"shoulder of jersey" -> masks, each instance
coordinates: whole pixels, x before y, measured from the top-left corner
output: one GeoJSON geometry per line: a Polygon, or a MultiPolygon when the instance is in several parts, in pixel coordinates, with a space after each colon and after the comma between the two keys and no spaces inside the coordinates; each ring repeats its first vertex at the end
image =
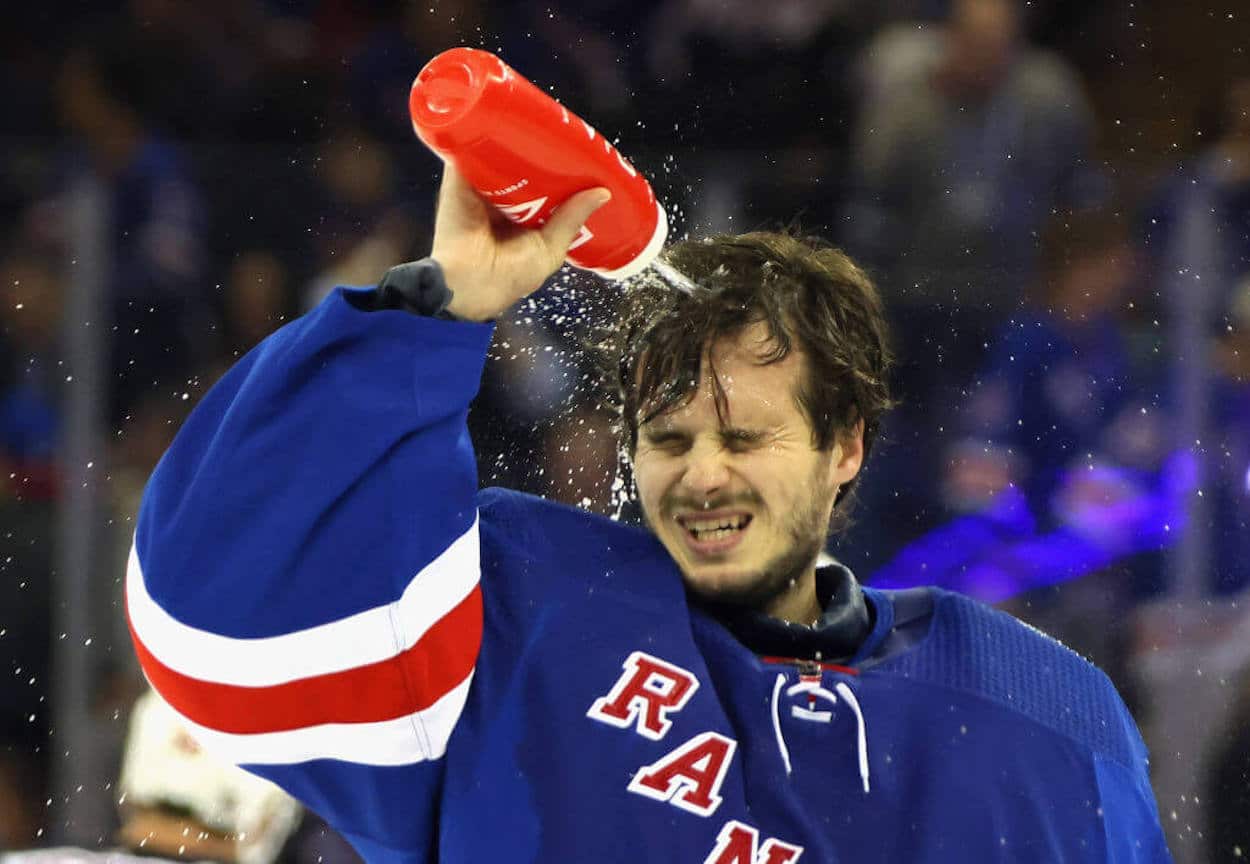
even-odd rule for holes
{"type": "Polygon", "coordinates": [[[1144,756],[1144,748],[1125,706],[1110,679],[1092,663],[1047,634],[1006,613],[960,594],[937,589],[935,593],[935,616],[925,649],[906,653],[889,664],[902,674],[987,698],[1082,743],[1094,750],[1127,766],[1135,766],[1144,756]]]}
{"type": "Polygon", "coordinates": [[[664,573],[666,578],[674,573],[670,557],[657,539],[645,528],[616,521],[588,511],[513,490],[490,488],[479,493],[478,500],[484,548],[493,542],[507,548],[512,554],[538,561],[560,561],[570,572],[601,571],[629,571],[628,578],[645,578],[647,572],[664,573]]]}

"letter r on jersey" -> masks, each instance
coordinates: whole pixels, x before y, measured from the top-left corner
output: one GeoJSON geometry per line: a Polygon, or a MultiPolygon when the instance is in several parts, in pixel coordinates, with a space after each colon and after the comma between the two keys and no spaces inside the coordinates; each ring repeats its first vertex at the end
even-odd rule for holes
{"type": "Polygon", "coordinates": [[[761,848],[758,843],[759,833],[755,828],[736,821],[729,821],[719,833],[717,845],[705,860],[703,864],[795,864],[802,852],[802,848],[769,837],[761,848]]]}
{"type": "Polygon", "coordinates": [[[652,740],[661,740],[673,724],[668,715],[683,708],[698,688],[697,679],[686,670],[640,651],[633,651],[623,663],[624,671],[607,695],[596,699],[586,714],[590,718],[623,729],[635,724],[637,733],[652,740]]]}

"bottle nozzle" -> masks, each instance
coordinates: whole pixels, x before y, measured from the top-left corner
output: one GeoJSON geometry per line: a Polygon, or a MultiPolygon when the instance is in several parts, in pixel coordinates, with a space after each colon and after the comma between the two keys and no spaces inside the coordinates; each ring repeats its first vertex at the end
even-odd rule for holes
{"type": "Polygon", "coordinates": [[[473,71],[468,65],[461,63],[449,63],[427,78],[423,77],[419,79],[425,109],[434,114],[441,115],[452,114],[463,108],[471,101],[474,94],[474,78],[473,71]]]}
{"type": "Polygon", "coordinates": [[[410,114],[415,126],[443,127],[455,122],[470,109],[480,95],[489,73],[489,65],[499,65],[499,61],[491,55],[474,49],[456,48],[442,53],[427,64],[413,82],[409,100],[410,114]]]}

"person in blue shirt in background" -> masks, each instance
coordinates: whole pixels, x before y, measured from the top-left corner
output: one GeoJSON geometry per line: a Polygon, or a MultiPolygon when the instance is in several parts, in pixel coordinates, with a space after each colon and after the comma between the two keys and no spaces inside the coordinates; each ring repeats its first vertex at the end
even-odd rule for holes
{"type": "MultiPolygon", "coordinates": [[[[967,386],[968,399],[954,416],[961,436],[949,450],[942,485],[945,506],[954,514],[980,514],[999,525],[996,535],[971,543],[969,534],[946,530],[947,556],[937,555],[926,568],[938,583],[996,600],[1085,574],[1134,554],[1157,550],[1159,508],[1132,504],[1154,500],[1170,446],[1166,393],[1152,392],[1142,382],[1160,377],[1159,336],[1139,291],[1131,290],[1142,275],[1124,221],[1112,210],[1098,209],[1057,215],[1044,235],[1045,265],[1027,301],[994,337],[984,368],[967,386]],[[1021,542],[1040,538],[1056,549],[1065,533],[1083,536],[1088,548],[1062,561],[1013,553],[1021,542]],[[988,579],[999,584],[974,586],[972,581],[988,579]]],[[[1157,561],[1142,565],[1136,593],[1151,594],[1159,578],[1157,561]]]]}

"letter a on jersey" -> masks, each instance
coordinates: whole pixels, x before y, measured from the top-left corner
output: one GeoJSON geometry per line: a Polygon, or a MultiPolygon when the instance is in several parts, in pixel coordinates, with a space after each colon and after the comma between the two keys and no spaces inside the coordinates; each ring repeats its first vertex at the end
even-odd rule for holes
{"type": "Polygon", "coordinates": [[[736,821],[729,821],[722,829],[718,837],[717,845],[705,860],[703,864],[795,864],[802,852],[802,848],[770,838],[760,848],[758,844],[759,833],[755,828],[736,821]]]}
{"type": "Polygon", "coordinates": [[[697,736],[654,763],[641,768],[630,782],[627,790],[662,801],[666,801],[684,810],[704,817],[712,815],[723,800],[719,793],[736,747],[734,740],[714,732],[706,732],[697,736]]]}
{"type": "Polygon", "coordinates": [[[672,726],[668,714],[681,710],[697,689],[699,683],[689,671],[639,651],[634,651],[623,663],[624,672],[614,685],[608,695],[595,700],[586,715],[590,718],[623,729],[635,724],[638,734],[655,741],[661,740],[672,726]]]}

